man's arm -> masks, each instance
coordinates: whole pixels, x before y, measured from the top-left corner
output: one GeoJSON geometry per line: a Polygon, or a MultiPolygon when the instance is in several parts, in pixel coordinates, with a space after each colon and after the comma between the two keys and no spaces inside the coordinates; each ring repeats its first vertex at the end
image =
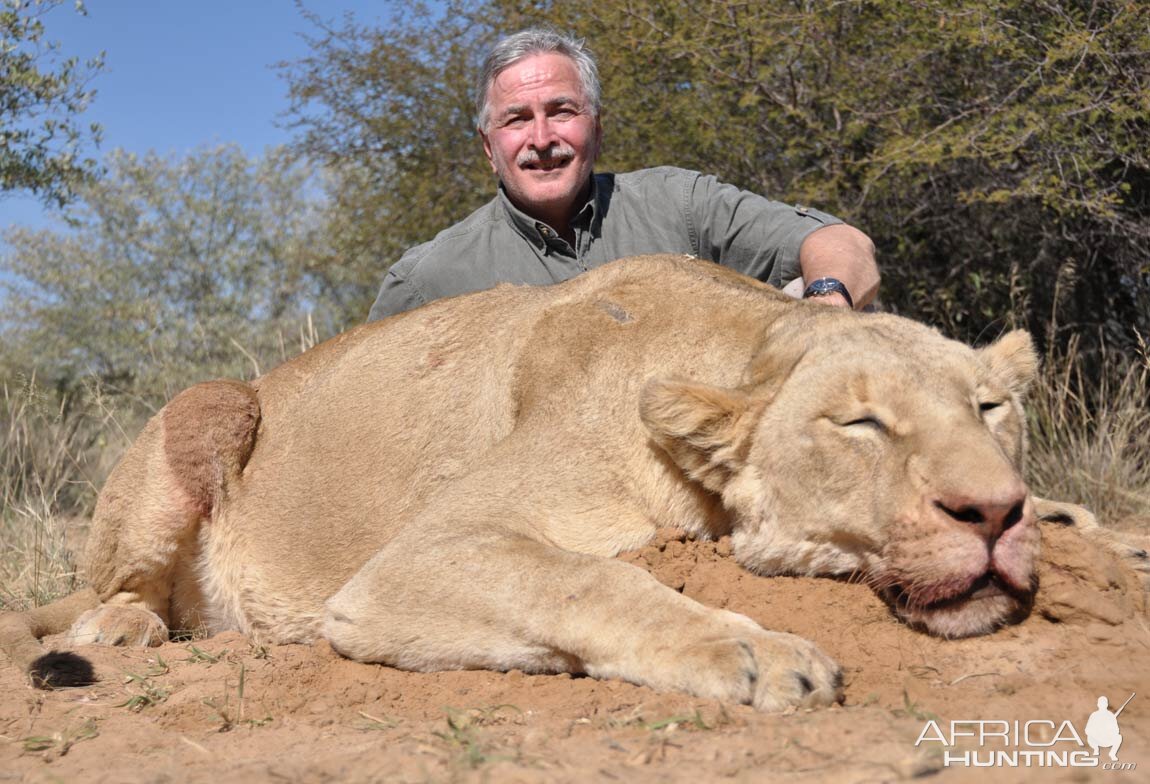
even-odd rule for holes
{"type": "MultiPolygon", "coordinates": [[[[873,243],[866,234],[846,224],[837,224],[820,228],[808,235],[800,246],[799,261],[803,279],[808,284],[820,278],[831,277],[841,281],[851,295],[855,309],[862,308],[873,300],[877,293],[880,280],[873,243]]],[[[847,307],[847,301],[841,294],[833,293],[815,298],[818,303],[847,307]]]]}
{"type": "Polygon", "coordinates": [[[427,302],[410,282],[396,273],[395,269],[390,269],[386,275],[376,299],[368,315],[368,322],[379,320],[420,306],[427,302]]]}
{"type": "MultiPolygon", "coordinates": [[[[692,175],[694,179],[687,195],[685,210],[689,227],[697,232],[697,252],[700,257],[713,260],[775,286],[797,298],[803,294],[803,285],[823,277],[832,277],[841,281],[851,295],[855,308],[861,308],[873,301],[877,293],[879,277],[872,243],[866,235],[831,215],[805,206],[784,204],[718,181],[712,176],[683,171],[682,175],[692,175]]],[[[846,299],[837,293],[816,298],[819,303],[846,306],[846,299]]]]}

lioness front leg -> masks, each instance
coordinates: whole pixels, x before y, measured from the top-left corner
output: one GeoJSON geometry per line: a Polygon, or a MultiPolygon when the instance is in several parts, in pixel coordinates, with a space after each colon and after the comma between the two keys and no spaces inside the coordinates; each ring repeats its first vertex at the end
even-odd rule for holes
{"type": "Polygon", "coordinates": [[[750,704],[763,711],[826,705],[841,698],[840,668],[810,641],[789,634],[769,632],[742,615],[703,606],[663,585],[641,569],[622,562],[565,551],[517,534],[455,533],[449,536],[402,535],[373,558],[327,603],[323,633],[337,651],[359,661],[380,662],[410,670],[485,669],[537,672],[584,672],[598,678],[616,678],[661,689],[750,704]]]}

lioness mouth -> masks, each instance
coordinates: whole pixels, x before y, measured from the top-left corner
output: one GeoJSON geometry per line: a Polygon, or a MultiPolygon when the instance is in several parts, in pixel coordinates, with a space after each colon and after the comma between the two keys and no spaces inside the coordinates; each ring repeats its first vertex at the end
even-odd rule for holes
{"type": "Polygon", "coordinates": [[[888,600],[900,608],[922,612],[943,611],[961,606],[973,601],[990,599],[1005,595],[1021,603],[1028,601],[1031,593],[1018,591],[1010,586],[992,571],[988,571],[972,583],[969,588],[956,595],[926,603],[916,603],[911,600],[910,596],[902,586],[892,586],[888,591],[888,600]]]}

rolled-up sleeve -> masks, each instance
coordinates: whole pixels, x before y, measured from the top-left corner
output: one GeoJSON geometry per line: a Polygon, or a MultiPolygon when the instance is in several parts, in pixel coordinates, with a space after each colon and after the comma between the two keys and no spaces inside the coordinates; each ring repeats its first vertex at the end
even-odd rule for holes
{"type": "Polygon", "coordinates": [[[709,175],[699,175],[686,186],[684,211],[698,256],[712,260],[780,288],[788,282],[800,276],[799,249],[809,234],[825,226],[843,223],[838,218],[812,208],[778,202],[722,182],[709,175]]]}

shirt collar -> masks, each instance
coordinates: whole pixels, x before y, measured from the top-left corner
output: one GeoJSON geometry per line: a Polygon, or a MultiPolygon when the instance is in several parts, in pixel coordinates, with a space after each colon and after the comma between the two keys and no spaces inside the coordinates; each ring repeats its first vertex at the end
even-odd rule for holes
{"type": "MultiPolygon", "coordinates": [[[[542,250],[546,248],[548,240],[557,237],[557,232],[551,226],[526,214],[515,206],[507,195],[504,187],[501,182],[498,187],[498,201],[502,206],[507,220],[518,233],[538,248],[542,250]]],[[[571,225],[582,228],[590,228],[597,233],[602,211],[599,204],[599,186],[596,176],[592,172],[590,193],[586,202],[576,213],[571,225]]]]}

